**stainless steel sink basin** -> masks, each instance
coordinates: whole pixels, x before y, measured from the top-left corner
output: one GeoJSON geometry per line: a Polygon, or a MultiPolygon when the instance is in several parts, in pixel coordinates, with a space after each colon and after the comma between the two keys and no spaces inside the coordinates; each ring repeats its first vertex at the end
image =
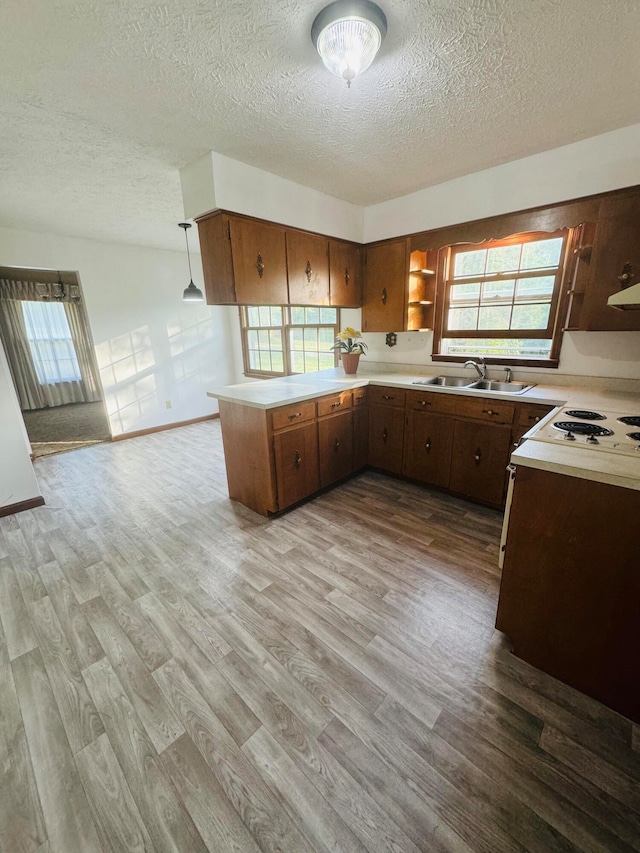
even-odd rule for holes
{"type": "Polygon", "coordinates": [[[442,376],[437,376],[422,380],[417,380],[412,384],[425,385],[432,385],[447,387],[464,387],[469,386],[473,383],[468,376],[464,377],[442,376]]]}
{"type": "Polygon", "coordinates": [[[490,391],[515,394],[522,394],[533,385],[517,381],[504,382],[493,380],[480,380],[471,383],[468,387],[473,390],[490,391]]]}

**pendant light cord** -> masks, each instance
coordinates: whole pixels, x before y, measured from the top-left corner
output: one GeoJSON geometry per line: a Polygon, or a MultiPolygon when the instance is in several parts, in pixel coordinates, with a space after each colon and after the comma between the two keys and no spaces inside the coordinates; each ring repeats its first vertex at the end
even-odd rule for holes
{"type": "Polygon", "coordinates": [[[190,259],[190,254],[189,250],[187,233],[187,229],[186,228],[184,229],[188,260],[189,269],[190,275],[190,282],[193,283],[193,280],[190,259]]]}

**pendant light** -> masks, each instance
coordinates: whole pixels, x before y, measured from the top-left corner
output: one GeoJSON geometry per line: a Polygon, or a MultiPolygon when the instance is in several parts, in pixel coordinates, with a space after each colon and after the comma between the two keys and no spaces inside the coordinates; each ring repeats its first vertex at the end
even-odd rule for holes
{"type": "Polygon", "coordinates": [[[344,79],[350,88],[353,79],[371,65],[387,32],[387,23],[385,15],[377,5],[369,0],[336,0],[320,12],[314,20],[311,31],[311,38],[326,67],[334,74],[344,79]]]}
{"type": "Polygon", "coordinates": [[[205,301],[203,293],[193,282],[192,275],[189,248],[188,244],[187,229],[192,227],[190,223],[182,222],[178,226],[184,229],[187,252],[190,277],[190,282],[188,286],[184,291],[183,296],[183,301],[194,302],[203,302],[205,301]]]}

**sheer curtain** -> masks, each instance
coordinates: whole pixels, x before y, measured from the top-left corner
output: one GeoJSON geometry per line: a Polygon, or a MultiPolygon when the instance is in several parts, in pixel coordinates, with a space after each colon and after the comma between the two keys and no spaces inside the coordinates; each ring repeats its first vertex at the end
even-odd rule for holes
{"type": "Polygon", "coordinates": [[[51,300],[52,286],[2,279],[0,283],[0,330],[22,409],[28,410],[71,403],[92,402],[102,399],[86,318],[82,305],[71,299],[51,300]]]}

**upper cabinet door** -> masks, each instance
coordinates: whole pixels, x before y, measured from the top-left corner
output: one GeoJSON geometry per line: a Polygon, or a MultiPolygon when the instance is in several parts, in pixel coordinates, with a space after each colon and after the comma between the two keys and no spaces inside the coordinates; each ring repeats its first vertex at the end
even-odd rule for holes
{"type": "Polygon", "coordinates": [[[285,233],[284,229],[277,226],[250,220],[230,218],[230,234],[237,303],[258,305],[277,304],[284,304],[288,303],[285,233]]]}
{"type": "Polygon", "coordinates": [[[363,331],[399,332],[405,330],[407,317],[407,298],[409,263],[409,240],[401,239],[366,248],[366,269],[365,300],[363,308],[363,331]]]}
{"type": "Polygon", "coordinates": [[[593,331],[640,330],[640,310],[620,311],[607,306],[608,297],[621,290],[621,280],[633,284],[640,283],[640,194],[637,190],[603,199],[597,226],[591,262],[591,276],[585,297],[584,312],[586,316],[580,327],[593,331]]]}
{"type": "Polygon", "coordinates": [[[354,244],[330,239],[329,244],[330,276],[330,304],[339,307],[362,307],[363,273],[362,248],[354,244]]]}
{"type": "Polygon", "coordinates": [[[228,217],[223,212],[217,212],[198,221],[198,230],[205,287],[206,302],[211,305],[237,304],[229,237],[229,224],[228,217]]]}
{"type": "Polygon", "coordinates": [[[287,264],[289,291],[289,300],[291,305],[329,305],[329,276],[328,243],[327,238],[297,231],[286,231],[287,264]]]}

